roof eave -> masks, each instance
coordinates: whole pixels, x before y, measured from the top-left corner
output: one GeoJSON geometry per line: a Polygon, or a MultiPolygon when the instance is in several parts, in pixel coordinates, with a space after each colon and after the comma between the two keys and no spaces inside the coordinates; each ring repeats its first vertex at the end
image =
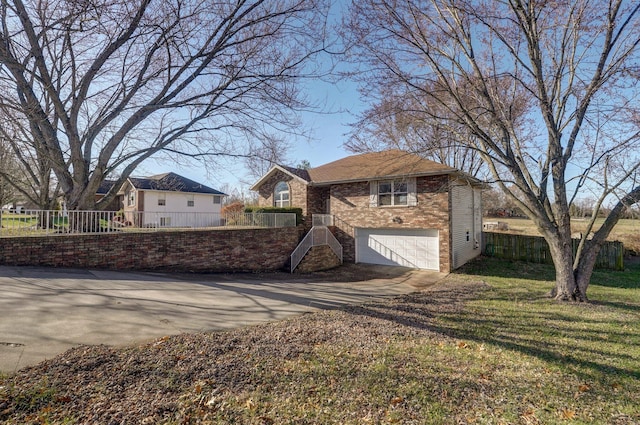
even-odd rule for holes
{"type": "Polygon", "coordinates": [[[290,172],[284,168],[276,164],[272,166],[270,170],[264,175],[255,183],[249,189],[256,192],[260,186],[276,171],[280,171],[303,183],[304,184],[309,186],[310,182],[290,172]]]}
{"type": "Polygon", "coordinates": [[[310,182],[310,185],[315,186],[325,186],[335,184],[355,183],[356,182],[368,181],[385,180],[398,178],[417,177],[426,176],[445,175],[456,174],[460,171],[453,169],[450,170],[447,170],[430,172],[408,173],[391,175],[363,177],[355,179],[347,179],[328,181],[314,181],[310,182]]]}

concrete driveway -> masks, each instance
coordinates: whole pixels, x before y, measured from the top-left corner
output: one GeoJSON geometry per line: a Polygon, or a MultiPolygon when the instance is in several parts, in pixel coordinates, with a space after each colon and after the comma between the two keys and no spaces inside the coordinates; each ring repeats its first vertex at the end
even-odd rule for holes
{"type": "Polygon", "coordinates": [[[443,274],[395,268],[393,273],[382,273],[380,278],[350,282],[331,282],[280,274],[270,275],[176,274],[104,271],[0,266],[0,372],[13,373],[19,369],[53,357],[77,345],[105,344],[118,346],[144,341],[171,334],[226,329],[281,319],[317,309],[328,309],[351,303],[360,303],[375,297],[384,297],[408,293],[443,278],[443,274]]]}

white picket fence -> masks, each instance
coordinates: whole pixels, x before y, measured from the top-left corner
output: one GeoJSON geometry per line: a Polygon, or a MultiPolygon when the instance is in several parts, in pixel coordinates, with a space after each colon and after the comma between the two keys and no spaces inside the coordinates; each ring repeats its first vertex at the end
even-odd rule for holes
{"type": "Polygon", "coordinates": [[[41,210],[24,210],[18,213],[10,213],[6,211],[0,211],[0,236],[14,236],[95,233],[132,232],[178,230],[230,227],[257,227],[268,228],[296,226],[296,213],[235,213],[229,214],[174,212],[76,211],[41,210]]]}

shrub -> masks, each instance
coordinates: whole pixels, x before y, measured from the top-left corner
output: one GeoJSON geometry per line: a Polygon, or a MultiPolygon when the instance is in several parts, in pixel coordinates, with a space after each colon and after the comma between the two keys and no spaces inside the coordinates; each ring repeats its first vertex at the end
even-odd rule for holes
{"type": "Polygon", "coordinates": [[[244,209],[245,213],[296,213],[296,224],[299,225],[303,223],[304,221],[303,213],[301,208],[287,207],[261,207],[251,206],[244,209]]]}
{"type": "Polygon", "coordinates": [[[244,208],[244,203],[237,201],[223,206],[221,209],[221,213],[222,215],[233,214],[241,213],[244,211],[245,207],[244,208]]]}

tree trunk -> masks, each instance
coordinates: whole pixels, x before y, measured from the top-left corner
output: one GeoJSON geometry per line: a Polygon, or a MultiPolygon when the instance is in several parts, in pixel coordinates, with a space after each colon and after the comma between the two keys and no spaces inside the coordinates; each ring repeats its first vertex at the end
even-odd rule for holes
{"type": "Polygon", "coordinates": [[[587,291],[593,271],[597,257],[601,247],[600,245],[592,245],[587,249],[583,250],[582,254],[574,268],[574,273],[578,290],[580,294],[583,294],[584,299],[580,301],[587,301],[587,291]]]}
{"type": "Polygon", "coordinates": [[[587,302],[586,290],[591,273],[576,273],[573,266],[574,260],[570,234],[567,235],[556,235],[546,238],[550,249],[556,272],[556,283],[550,295],[557,300],[562,301],[587,302]],[[587,285],[583,284],[585,276],[587,280],[587,285]]]}

